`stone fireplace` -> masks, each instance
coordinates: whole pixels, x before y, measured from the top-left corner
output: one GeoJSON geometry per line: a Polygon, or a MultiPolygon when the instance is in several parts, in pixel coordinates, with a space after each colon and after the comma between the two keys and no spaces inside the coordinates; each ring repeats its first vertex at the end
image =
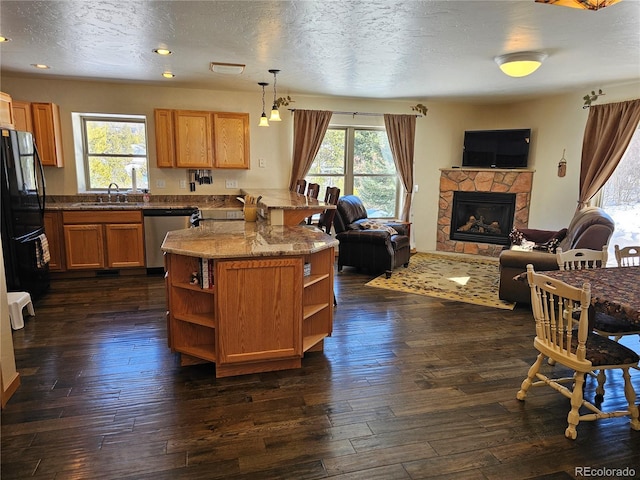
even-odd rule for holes
{"type": "Polygon", "coordinates": [[[437,251],[443,251],[498,256],[504,247],[509,244],[508,235],[513,227],[526,228],[528,224],[533,174],[533,170],[479,169],[441,169],[437,241],[437,251]],[[464,192],[472,194],[470,201],[467,197],[464,192]]]}

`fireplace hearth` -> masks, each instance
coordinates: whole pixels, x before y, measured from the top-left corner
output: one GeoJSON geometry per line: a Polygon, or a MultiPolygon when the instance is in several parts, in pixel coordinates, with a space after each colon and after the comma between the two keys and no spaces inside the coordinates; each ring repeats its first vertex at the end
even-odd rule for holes
{"type": "Polygon", "coordinates": [[[513,228],[516,200],[516,195],[512,193],[478,192],[456,191],[453,196],[450,235],[450,239],[453,240],[504,245],[509,245],[509,234],[513,228]]]}

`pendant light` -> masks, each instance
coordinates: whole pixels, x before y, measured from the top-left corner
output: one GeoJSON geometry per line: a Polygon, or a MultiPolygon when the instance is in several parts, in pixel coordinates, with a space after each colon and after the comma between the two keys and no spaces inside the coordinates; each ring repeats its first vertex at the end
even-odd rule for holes
{"type": "Polygon", "coordinates": [[[273,74],[274,78],[274,91],[273,104],[270,116],[269,121],[281,121],[280,115],[276,101],[277,95],[276,87],[277,75],[280,71],[276,69],[270,69],[269,72],[273,74]]]}
{"type": "Polygon", "coordinates": [[[265,88],[269,84],[265,82],[260,82],[258,83],[262,88],[262,112],[258,127],[259,126],[263,127],[267,127],[269,126],[268,119],[265,112],[265,88]]]}

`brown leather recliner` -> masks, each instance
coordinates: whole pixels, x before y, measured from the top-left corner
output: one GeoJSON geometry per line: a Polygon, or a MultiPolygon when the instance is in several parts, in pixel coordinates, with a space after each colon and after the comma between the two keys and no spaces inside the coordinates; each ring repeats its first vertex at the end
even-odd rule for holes
{"type": "MultiPolygon", "coordinates": [[[[513,280],[513,278],[526,270],[526,265],[532,263],[536,272],[554,270],[559,270],[555,254],[543,251],[528,251],[504,250],[499,257],[500,271],[499,298],[503,300],[514,302],[530,303],[530,289],[526,281],[513,280]]],[[[596,250],[602,250],[603,246],[607,245],[615,227],[613,219],[603,210],[597,207],[587,207],[576,213],[566,231],[566,235],[559,242],[557,246],[564,251],[581,248],[596,250]]],[[[547,243],[555,237],[559,238],[564,232],[528,229],[520,229],[526,238],[539,244],[547,243]]]]}
{"type": "Polygon", "coordinates": [[[366,228],[371,221],[363,204],[359,197],[352,195],[347,195],[338,200],[336,214],[334,220],[334,228],[336,232],[336,237],[339,241],[338,271],[341,271],[343,266],[351,266],[368,270],[372,273],[383,272],[390,278],[393,269],[402,265],[407,266],[410,258],[410,244],[406,225],[392,222],[381,222],[386,226],[391,227],[399,233],[393,234],[385,230],[366,228]]]}

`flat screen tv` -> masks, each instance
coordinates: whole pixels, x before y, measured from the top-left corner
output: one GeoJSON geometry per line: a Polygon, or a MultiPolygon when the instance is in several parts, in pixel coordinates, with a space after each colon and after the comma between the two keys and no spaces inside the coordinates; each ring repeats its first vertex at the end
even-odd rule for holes
{"type": "Polygon", "coordinates": [[[528,158],[530,139],[530,129],[509,129],[507,130],[478,130],[465,132],[462,166],[467,167],[490,168],[526,168],[528,164],[528,158]]]}

